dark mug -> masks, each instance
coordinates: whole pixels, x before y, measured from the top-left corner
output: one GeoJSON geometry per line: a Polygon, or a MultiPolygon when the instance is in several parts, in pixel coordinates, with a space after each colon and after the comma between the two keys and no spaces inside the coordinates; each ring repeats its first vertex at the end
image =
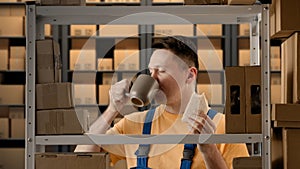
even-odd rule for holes
{"type": "Polygon", "coordinates": [[[154,78],[150,76],[145,74],[140,74],[133,83],[132,87],[131,87],[129,95],[131,103],[136,106],[139,107],[147,106],[151,101],[154,97],[156,92],[159,88],[159,84],[158,83],[154,78]]]}

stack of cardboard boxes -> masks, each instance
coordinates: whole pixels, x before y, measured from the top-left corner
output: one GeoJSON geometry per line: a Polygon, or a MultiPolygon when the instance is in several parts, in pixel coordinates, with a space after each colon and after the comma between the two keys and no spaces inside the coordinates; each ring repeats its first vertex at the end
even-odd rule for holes
{"type": "Polygon", "coordinates": [[[61,169],[70,169],[68,168],[77,169],[81,169],[85,168],[90,169],[110,169],[109,155],[106,153],[59,153],[61,154],[53,153],[40,153],[35,155],[36,161],[36,169],[54,169],[52,168],[61,169]]]}
{"type": "MultiPolygon", "coordinates": [[[[299,33],[300,29],[300,25],[297,20],[300,18],[300,14],[298,9],[299,3],[298,1],[288,0],[273,0],[270,10],[270,35],[272,39],[280,39],[284,41],[281,45],[281,65],[276,64],[281,70],[280,76],[271,79],[271,96],[274,100],[271,100],[272,106],[272,112],[271,116],[272,122],[271,136],[272,144],[271,148],[272,164],[272,169],[294,169],[299,168],[298,163],[300,159],[298,155],[298,150],[300,138],[299,136],[300,132],[299,117],[300,104],[299,106],[300,94],[299,90],[300,88],[299,66],[300,50],[300,38],[299,33]]],[[[278,57],[271,57],[271,64],[273,63],[272,59],[278,57]]],[[[278,53],[273,51],[271,49],[271,53],[278,53]]]]}
{"type": "MultiPolygon", "coordinates": [[[[0,8],[0,23],[1,21],[0,30],[0,36],[9,37],[24,37],[24,25],[25,7],[21,5],[1,5],[0,8]]],[[[12,71],[19,70],[24,71],[25,61],[25,46],[10,46],[10,42],[9,39],[1,39],[0,42],[0,70],[14,70],[12,71]]]]}
{"type": "Polygon", "coordinates": [[[60,51],[58,43],[50,39],[44,40],[37,41],[37,77],[36,94],[37,121],[37,134],[82,134],[83,132],[88,130],[88,126],[97,118],[98,114],[97,109],[93,111],[88,110],[83,108],[74,108],[74,89],[72,84],[68,82],[60,82],[60,72],[61,68],[60,64],[60,51]]]}
{"type": "Polygon", "coordinates": [[[261,68],[258,66],[247,66],[245,67],[226,67],[225,71],[226,75],[226,108],[225,112],[226,116],[226,133],[261,133],[261,68]]]}
{"type": "MultiPolygon", "coordinates": [[[[37,75],[36,94],[36,135],[78,134],[82,134],[89,129],[90,124],[98,117],[98,106],[91,106],[75,107],[76,100],[81,99],[83,96],[76,97],[75,95],[79,93],[85,93],[85,90],[74,86],[71,82],[61,82],[60,77],[60,72],[61,68],[60,63],[60,49],[58,43],[51,39],[42,40],[36,41],[37,47],[37,75]]],[[[67,153],[69,154],[61,153],[38,153],[35,155],[36,161],[36,169],[41,169],[54,168],[63,169],[72,168],[77,169],[87,167],[97,169],[107,169],[109,166],[109,159],[107,153],[67,153]]],[[[83,100],[84,102],[93,102],[90,100],[83,100]]]]}
{"type": "Polygon", "coordinates": [[[300,21],[299,23],[300,13],[298,8],[300,4],[300,2],[299,1],[291,0],[273,0],[270,9],[270,35],[272,39],[278,39],[276,38],[283,39],[287,38],[291,35],[296,31],[300,31],[300,21]]]}
{"type": "MultiPolygon", "coordinates": [[[[13,140],[7,145],[14,145],[15,140],[19,141],[25,138],[25,128],[24,109],[25,97],[24,82],[20,83],[18,76],[23,74],[25,63],[25,48],[24,44],[20,43],[19,40],[24,40],[24,27],[25,5],[16,5],[9,3],[4,3],[0,5],[0,71],[1,71],[0,76],[0,139],[3,140],[13,140]]],[[[25,163],[24,158],[24,148],[17,148],[19,145],[14,148],[6,148],[2,145],[0,149],[0,168],[7,169],[9,168],[20,169],[24,168],[25,163]]],[[[1,1],[0,2],[17,2],[12,0],[1,1]]]]}
{"type": "Polygon", "coordinates": [[[300,79],[299,75],[300,41],[300,36],[299,32],[297,32],[292,34],[289,38],[282,43],[281,48],[281,55],[282,59],[281,68],[281,96],[279,101],[272,105],[272,112],[271,116],[272,120],[272,161],[274,168],[295,169],[299,167],[298,162],[300,159],[296,154],[298,153],[297,149],[300,145],[300,136],[299,138],[300,130],[300,115],[299,117],[300,106],[299,102],[300,98],[300,79]]]}
{"type": "Polygon", "coordinates": [[[255,0],[184,0],[185,4],[188,5],[219,5],[223,4],[234,5],[250,5],[255,3],[257,1],[255,0]]]}

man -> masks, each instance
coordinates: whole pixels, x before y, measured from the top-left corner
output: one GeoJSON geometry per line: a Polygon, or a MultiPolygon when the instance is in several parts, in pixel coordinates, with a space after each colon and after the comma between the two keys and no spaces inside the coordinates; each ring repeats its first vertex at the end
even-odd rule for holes
{"type": "MultiPolygon", "coordinates": [[[[195,92],[198,67],[198,58],[192,43],[188,40],[181,37],[167,37],[153,45],[154,51],[151,57],[148,67],[152,77],[159,83],[160,91],[155,98],[158,103],[163,103],[155,109],[155,113],[152,121],[151,134],[186,134],[190,133],[195,134],[213,134],[211,133],[221,134],[225,133],[225,119],[223,114],[217,113],[212,120],[209,116],[208,118],[207,112],[198,112],[198,117],[189,119],[188,123],[181,121],[182,117],[190,98],[195,92]]],[[[148,111],[134,113],[126,116],[112,128],[107,131],[112,121],[122,109],[129,99],[125,94],[129,92],[129,81],[123,80],[111,86],[110,95],[110,103],[108,107],[101,117],[91,126],[90,133],[99,134],[142,134],[145,117],[148,111]]],[[[192,168],[222,169],[231,168],[232,160],[234,157],[245,156],[249,156],[245,144],[198,144],[192,162],[192,168]]],[[[180,144],[165,144],[163,145],[151,145],[147,163],[147,167],[154,169],[169,169],[180,168],[184,145],[180,144]]],[[[115,162],[120,159],[126,159],[128,168],[137,166],[136,151],[139,145],[102,145],[103,148],[111,153],[112,161],[115,162]]],[[[78,146],[75,151],[100,151],[100,147],[96,145],[78,146]]]]}

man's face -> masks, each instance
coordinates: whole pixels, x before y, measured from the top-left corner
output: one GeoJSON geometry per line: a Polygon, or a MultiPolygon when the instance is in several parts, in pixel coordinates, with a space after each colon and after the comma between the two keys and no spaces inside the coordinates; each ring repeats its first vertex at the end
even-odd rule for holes
{"type": "MultiPolygon", "coordinates": [[[[183,89],[185,85],[187,77],[188,77],[188,66],[177,56],[170,51],[165,49],[158,49],[153,52],[153,53],[151,57],[150,62],[148,66],[149,69],[152,77],[156,79],[159,83],[160,89],[163,93],[166,100],[165,99],[166,104],[178,104],[181,100],[183,89]]],[[[163,96],[159,96],[157,97],[161,97],[163,96]]],[[[162,94],[161,92],[159,95],[162,94]]]]}

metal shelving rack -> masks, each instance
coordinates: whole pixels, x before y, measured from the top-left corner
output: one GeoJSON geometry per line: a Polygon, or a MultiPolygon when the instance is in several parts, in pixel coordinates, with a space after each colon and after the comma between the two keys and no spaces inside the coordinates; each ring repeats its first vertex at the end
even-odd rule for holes
{"type": "MultiPolygon", "coordinates": [[[[262,143],[262,164],[264,169],[271,169],[270,138],[270,129],[271,125],[270,116],[270,85],[269,78],[270,74],[269,55],[270,40],[269,37],[269,8],[268,4],[245,6],[210,5],[200,6],[153,6],[145,4],[142,6],[48,6],[37,6],[33,3],[27,3],[26,7],[27,25],[27,38],[26,42],[27,48],[26,71],[26,155],[26,169],[35,169],[35,153],[39,151],[44,151],[44,145],[65,145],[88,144],[134,144],[141,143],[145,144],[194,143],[262,143]],[[35,136],[35,101],[36,57],[35,40],[44,38],[43,32],[44,24],[59,25],[82,24],[105,24],[124,16],[135,16],[131,14],[142,14],[143,18],[142,20],[138,17],[133,17],[129,20],[118,22],[120,24],[135,24],[142,25],[165,24],[179,24],[174,21],[159,15],[160,13],[177,16],[195,24],[199,23],[206,24],[237,24],[246,22],[251,24],[252,30],[258,30],[261,24],[261,37],[258,31],[252,31],[251,52],[251,61],[252,65],[261,64],[262,70],[261,74],[262,78],[262,134],[243,134],[183,135],[171,135],[149,136],[137,135],[131,136],[125,135],[76,135],[54,136],[35,136]],[[259,48],[261,44],[261,58],[259,55],[259,48]]],[[[145,26],[142,30],[147,31],[150,26],[145,26]]],[[[147,53],[143,56],[150,57],[150,53],[147,53]]]]}

